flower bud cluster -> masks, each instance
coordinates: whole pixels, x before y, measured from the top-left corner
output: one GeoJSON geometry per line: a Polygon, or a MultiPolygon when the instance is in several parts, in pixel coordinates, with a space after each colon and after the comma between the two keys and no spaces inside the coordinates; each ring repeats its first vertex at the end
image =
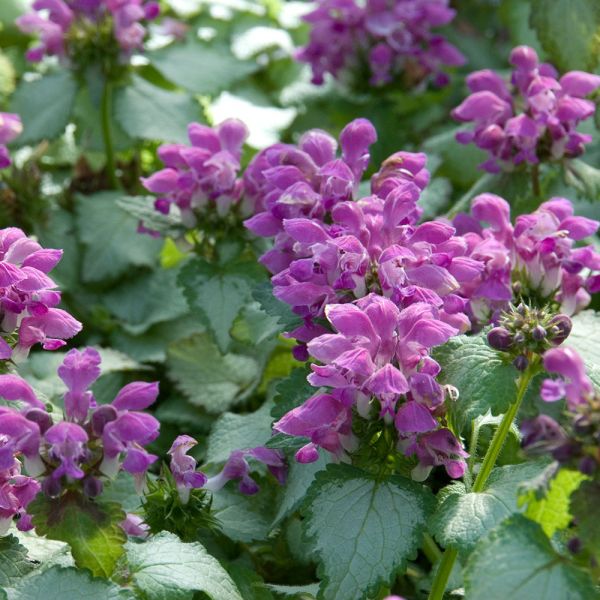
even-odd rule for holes
{"type": "Polygon", "coordinates": [[[518,370],[522,371],[526,369],[531,355],[543,355],[547,349],[563,344],[572,329],[572,323],[569,317],[563,314],[555,315],[546,308],[535,308],[522,303],[517,306],[511,304],[508,310],[503,312],[498,320],[498,324],[487,333],[487,339],[490,346],[495,349],[509,354],[514,358],[513,364],[518,370]]]}
{"type": "Polygon", "coordinates": [[[114,53],[116,62],[126,59],[135,51],[143,48],[143,42],[146,35],[146,22],[155,19],[159,13],[159,3],[151,0],[36,0],[32,4],[33,11],[18,18],[16,23],[25,34],[33,34],[39,37],[39,43],[26,53],[27,60],[38,62],[46,56],[56,56],[77,68],[86,66],[86,60],[104,60],[114,53]]]}
{"type": "Polygon", "coordinates": [[[0,361],[12,358],[16,360],[27,355],[31,347],[40,342],[45,350],[54,350],[64,345],[64,340],[73,337],[81,330],[82,325],[67,312],[57,307],[61,299],[56,283],[47,275],[61,259],[63,250],[42,248],[36,241],[26,236],[24,232],[17,228],[0,229],[0,361]]]}
{"type": "Polygon", "coordinates": [[[20,408],[0,407],[0,480],[3,487],[9,486],[8,496],[13,498],[9,508],[2,506],[2,524],[5,529],[14,515],[22,516],[19,522],[21,528],[30,528],[30,521],[24,510],[39,488],[49,497],[59,497],[72,489],[92,498],[101,495],[105,479],[114,479],[121,469],[133,475],[139,494],[143,490],[146,470],[158,458],[143,448],[158,436],[160,424],[154,417],[141,411],[155,402],[158,392],[158,383],[133,382],[122,388],[110,404],[98,405],[89,388],[100,375],[100,355],[94,348],[87,348],[82,351],[75,349],[68,352],[57,373],[68,388],[64,396],[64,420],[55,420],[26,381],[13,374],[0,375],[0,397],[10,401],[20,402],[20,408]],[[21,460],[30,478],[19,476],[21,460]]]}
{"type": "Polygon", "coordinates": [[[387,84],[402,74],[408,85],[415,85],[427,77],[433,77],[434,84],[441,86],[449,82],[443,67],[462,65],[465,61],[464,56],[441,35],[434,33],[432,29],[448,24],[454,17],[455,11],[448,7],[448,0],[397,0],[393,2],[344,0],[319,0],[317,8],[303,18],[311,27],[309,43],[297,53],[297,59],[311,65],[313,83],[321,85],[327,73],[337,78],[356,76],[364,71],[363,61],[368,63],[371,85],[387,84]]]}
{"type": "Polygon", "coordinates": [[[571,71],[560,77],[552,65],[540,62],[534,49],[525,46],[519,46],[511,51],[510,62],[514,67],[510,85],[498,74],[488,69],[475,72],[467,77],[467,84],[472,94],[451,113],[458,121],[474,123],[474,131],[463,131],[457,134],[457,140],[462,144],[474,143],[480,148],[488,152],[489,159],[480,165],[482,169],[493,173],[512,170],[517,165],[525,163],[536,164],[542,161],[553,160],[581,155],[592,137],[576,130],[580,123],[593,116],[596,107],[594,102],[585,98],[600,87],[600,76],[580,71],[571,71]]]}

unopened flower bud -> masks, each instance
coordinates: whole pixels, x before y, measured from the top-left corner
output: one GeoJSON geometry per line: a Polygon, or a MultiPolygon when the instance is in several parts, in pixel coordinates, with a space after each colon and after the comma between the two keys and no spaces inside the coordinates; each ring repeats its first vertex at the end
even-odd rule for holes
{"type": "Polygon", "coordinates": [[[116,409],[112,405],[103,405],[97,408],[92,415],[91,421],[92,425],[92,430],[95,435],[100,436],[104,429],[105,425],[109,422],[116,420],[118,414],[116,409]]]}
{"type": "Polygon", "coordinates": [[[525,336],[523,332],[519,330],[514,336],[513,340],[516,345],[520,345],[524,343],[525,341],[525,336]]]}
{"type": "Polygon", "coordinates": [[[495,327],[490,330],[487,336],[488,344],[493,348],[500,351],[507,351],[513,344],[513,340],[511,335],[509,331],[502,327],[495,327]]]}
{"type": "Polygon", "coordinates": [[[91,498],[95,498],[101,494],[103,490],[103,485],[101,480],[95,477],[90,476],[85,478],[83,482],[83,490],[85,495],[91,498]]]}
{"type": "Polygon", "coordinates": [[[512,364],[519,371],[525,371],[527,368],[529,364],[527,357],[523,355],[518,355],[514,360],[512,364]]]}
{"type": "Polygon", "coordinates": [[[62,485],[60,479],[52,477],[47,477],[42,485],[42,489],[45,494],[50,497],[57,497],[61,494],[62,490],[62,485]]]}
{"type": "Polygon", "coordinates": [[[572,329],[572,320],[566,315],[560,314],[550,319],[550,325],[552,326],[553,334],[551,338],[551,343],[556,346],[562,344],[568,337],[572,329]]]}
{"type": "Polygon", "coordinates": [[[532,336],[535,341],[541,341],[545,339],[547,335],[546,329],[540,325],[538,325],[533,329],[532,334],[532,336]]]}
{"type": "Polygon", "coordinates": [[[571,553],[576,554],[580,552],[582,548],[582,544],[580,539],[576,537],[574,537],[567,543],[567,547],[571,553]]]}
{"type": "Polygon", "coordinates": [[[41,433],[43,434],[51,427],[53,423],[51,418],[49,414],[45,411],[41,409],[37,408],[33,408],[28,410],[25,416],[27,420],[37,423],[39,427],[41,433]]]}
{"type": "Polygon", "coordinates": [[[595,459],[591,456],[586,456],[580,460],[578,466],[579,471],[585,475],[589,476],[593,475],[597,468],[597,463],[595,459]]]}

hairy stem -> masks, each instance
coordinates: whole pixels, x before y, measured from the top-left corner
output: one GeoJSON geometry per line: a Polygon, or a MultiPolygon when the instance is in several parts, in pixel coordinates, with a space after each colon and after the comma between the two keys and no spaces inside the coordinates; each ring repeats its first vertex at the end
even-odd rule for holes
{"type": "MultiPolygon", "coordinates": [[[[494,466],[505,442],[511,427],[521,405],[529,384],[535,371],[531,365],[519,378],[517,386],[517,393],[515,401],[503,417],[501,422],[492,439],[474,483],[471,491],[476,493],[483,491],[494,466]]],[[[428,600],[442,600],[451,573],[458,554],[457,548],[446,548],[438,568],[428,600]]]]}
{"type": "Polygon", "coordinates": [[[121,188],[117,177],[115,167],[115,162],[111,126],[112,102],[112,84],[107,78],[105,81],[101,105],[101,119],[102,133],[106,158],[106,169],[109,181],[113,189],[121,188]]]}

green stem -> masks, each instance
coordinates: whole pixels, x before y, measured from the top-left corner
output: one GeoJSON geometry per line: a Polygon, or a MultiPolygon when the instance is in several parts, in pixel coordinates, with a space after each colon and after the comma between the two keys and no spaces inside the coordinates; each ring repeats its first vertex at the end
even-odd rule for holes
{"type": "Polygon", "coordinates": [[[120,189],[120,184],[116,174],[114,152],[112,140],[111,122],[112,106],[112,85],[108,78],[105,82],[101,105],[101,118],[102,132],[106,158],[106,169],[111,186],[115,189],[120,189]]]}
{"type": "Polygon", "coordinates": [[[424,553],[432,565],[437,562],[442,558],[442,553],[440,549],[429,533],[425,533],[423,537],[423,541],[422,548],[424,553]]]}
{"type": "MultiPolygon", "coordinates": [[[[493,437],[471,491],[475,493],[483,491],[494,466],[505,442],[511,427],[521,405],[529,384],[535,372],[534,365],[530,365],[518,380],[516,400],[510,407],[503,417],[501,422],[493,437]]],[[[434,580],[428,600],[442,600],[451,573],[458,554],[457,548],[446,548],[434,580]]]]}

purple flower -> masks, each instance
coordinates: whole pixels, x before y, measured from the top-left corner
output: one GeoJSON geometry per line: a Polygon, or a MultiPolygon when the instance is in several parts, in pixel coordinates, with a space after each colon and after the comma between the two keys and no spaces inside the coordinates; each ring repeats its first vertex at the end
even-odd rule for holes
{"type": "Polygon", "coordinates": [[[236,119],[229,119],[214,128],[196,123],[189,124],[188,130],[191,146],[180,144],[167,144],[158,148],[158,155],[166,167],[141,181],[150,192],[159,195],[154,207],[160,212],[169,213],[173,204],[178,209],[184,228],[193,228],[205,215],[207,211],[214,211],[222,217],[241,200],[242,184],[238,176],[243,145],[248,135],[248,130],[242,122],[236,119]]]}
{"type": "MultiPolygon", "coordinates": [[[[12,465],[5,469],[0,469],[0,537],[6,535],[14,517],[18,515],[19,519],[17,526],[20,530],[25,531],[31,528],[30,524],[25,511],[28,505],[34,498],[40,490],[40,484],[33,478],[21,475],[21,463],[17,460],[13,459],[12,465]]],[[[3,443],[3,439],[0,433],[0,447],[3,443]]]]}
{"type": "Polygon", "coordinates": [[[275,476],[280,484],[284,485],[287,474],[287,468],[282,454],[278,451],[260,447],[252,449],[233,451],[220,473],[208,479],[204,487],[213,492],[220,490],[231,480],[239,479],[239,491],[246,495],[252,495],[258,492],[260,488],[254,479],[250,475],[251,467],[247,459],[252,458],[266,465],[271,473],[275,476]]]}
{"type": "Polygon", "coordinates": [[[591,142],[591,136],[577,132],[579,123],[591,117],[595,111],[595,103],[584,98],[600,87],[600,76],[578,71],[569,72],[559,79],[557,73],[551,65],[540,63],[534,50],[525,46],[519,46],[512,51],[510,61],[515,68],[512,74],[510,85],[493,72],[486,70],[473,73],[467,78],[467,85],[472,93],[452,112],[452,116],[459,121],[473,123],[473,131],[462,131],[456,136],[460,143],[474,143],[480,148],[488,152],[489,159],[479,167],[490,172],[509,171],[521,163],[535,164],[542,160],[557,160],[564,156],[573,157],[583,153],[585,144],[591,142]]]}
{"type": "Polygon", "coordinates": [[[45,470],[39,455],[40,441],[40,430],[37,424],[10,408],[0,407],[0,471],[13,467],[15,455],[20,454],[24,456],[27,470],[30,475],[35,477],[45,470]]]}
{"type": "Polygon", "coordinates": [[[141,517],[132,513],[127,513],[126,517],[120,524],[120,526],[128,536],[143,538],[148,537],[150,530],[149,526],[144,521],[141,517]]]}
{"type": "Polygon", "coordinates": [[[0,360],[10,358],[16,359],[25,357],[33,345],[40,342],[45,349],[52,350],[65,345],[63,340],[72,337],[81,330],[81,324],[66,312],[56,307],[60,301],[60,293],[55,290],[57,284],[47,275],[61,259],[62,250],[45,249],[17,228],[0,229],[0,333],[12,337],[16,331],[18,335],[18,341],[14,353],[6,340],[0,337],[0,360]]]}
{"type": "MultiPolygon", "coordinates": [[[[39,44],[28,51],[25,56],[29,61],[38,62],[46,55],[76,62],[79,57],[76,53],[77,46],[71,47],[71,40],[76,39],[80,43],[87,38],[90,46],[96,42],[95,37],[102,39],[106,43],[100,32],[105,30],[107,24],[112,27],[115,45],[119,48],[123,57],[129,57],[132,52],[143,48],[143,42],[146,35],[146,28],[142,23],[156,18],[160,12],[158,2],[141,0],[108,0],[96,1],[74,0],[36,0],[32,7],[34,12],[25,14],[15,21],[23,33],[39,36],[39,44]],[[99,30],[96,36],[89,34],[92,29],[99,30]]],[[[107,48],[103,45],[102,50],[107,54],[107,48]]]]}
{"type": "Polygon", "coordinates": [[[0,375],[0,397],[10,401],[22,401],[27,404],[29,408],[36,408],[45,410],[45,404],[37,398],[31,386],[24,380],[18,376],[10,374],[0,375]]]}
{"type": "Polygon", "coordinates": [[[438,430],[420,435],[410,442],[404,450],[407,455],[416,455],[419,461],[418,465],[412,472],[412,477],[417,481],[425,480],[433,467],[443,465],[451,478],[461,478],[466,470],[466,463],[464,458],[469,456],[452,432],[447,429],[438,429],[438,430]]]}
{"type": "Polygon", "coordinates": [[[314,84],[322,84],[327,73],[338,79],[348,78],[348,74],[358,73],[366,56],[372,76],[369,82],[373,85],[385,84],[400,76],[408,83],[417,83],[430,75],[435,85],[445,85],[449,79],[443,71],[443,67],[462,65],[465,60],[462,54],[442,37],[430,30],[450,23],[456,12],[449,8],[447,0],[397,0],[392,3],[370,0],[365,3],[359,3],[354,0],[320,0],[315,9],[303,18],[311,27],[309,43],[297,53],[297,60],[311,64],[314,84]]]}
{"type": "Polygon", "coordinates": [[[174,441],[168,453],[171,457],[170,466],[171,472],[175,480],[181,501],[184,505],[188,502],[191,489],[201,488],[207,483],[207,478],[205,474],[196,470],[197,462],[193,457],[187,455],[187,452],[198,443],[195,439],[187,435],[180,435],[174,441]]]}
{"type": "Polygon", "coordinates": [[[0,112],[0,170],[10,166],[11,162],[6,145],[20,135],[23,129],[20,117],[16,114],[0,112]]]}
{"type": "Polygon", "coordinates": [[[87,348],[82,351],[74,349],[68,352],[58,370],[58,375],[68,387],[68,391],[64,395],[65,412],[68,419],[80,422],[86,421],[90,407],[95,406],[95,402],[92,392],[87,389],[97,380],[101,373],[100,366],[101,358],[96,349],[87,348]]]}
{"type": "Polygon", "coordinates": [[[79,425],[64,421],[52,426],[44,435],[45,440],[49,445],[49,454],[50,458],[61,463],[53,472],[52,477],[55,479],[59,479],[63,476],[73,479],[80,479],[84,477],[84,473],[80,465],[87,459],[88,455],[86,444],[89,438],[87,432],[79,425]]]}
{"type": "Polygon", "coordinates": [[[311,441],[300,449],[296,454],[297,461],[303,463],[315,462],[318,458],[318,448],[321,447],[330,452],[340,460],[346,458],[346,450],[353,450],[356,446],[356,441],[351,431],[352,413],[350,407],[344,405],[334,394],[316,394],[307,400],[300,406],[291,410],[272,426],[274,430],[291,436],[308,437],[311,441]]]}
{"type": "Polygon", "coordinates": [[[600,256],[592,246],[575,246],[580,241],[596,232],[599,224],[591,219],[574,216],[572,202],[563,198],[554,198],[541,204],[535,213],[517,216],[514,228],[510,221],[510,207],[504,199],[490,194],[483,194],[472,200],[471,217],[458,214],[453,224],[468,242],[468,256],[482,263],[485,267],[479,274],[463,282],[460,294],[470,299],[470,308],[476,320],[487,322],[494,313],[506,307],[513,294],[512,285],[514,278],[521,284],[520,296],[526,297],[529,293],[544,300],[560,302],[560,311],[570,316],[588,305],[591,299],[589,291],[595,292],[596,273],[600,268],[600,256]]]}
{"type": "Polygon", "coordinates": [[[547,379],[542,383],[541,398],[547,402],[553,402],[565,398],[570,409],[575,410],[577,406],[587,403],[594,394],[594,386],[586,373],[583,361],[577,352],[571,348],[565,347],[551,348],[544,354],[543,361],[546,371],[560,375],[561,379],[547,379]]]}

